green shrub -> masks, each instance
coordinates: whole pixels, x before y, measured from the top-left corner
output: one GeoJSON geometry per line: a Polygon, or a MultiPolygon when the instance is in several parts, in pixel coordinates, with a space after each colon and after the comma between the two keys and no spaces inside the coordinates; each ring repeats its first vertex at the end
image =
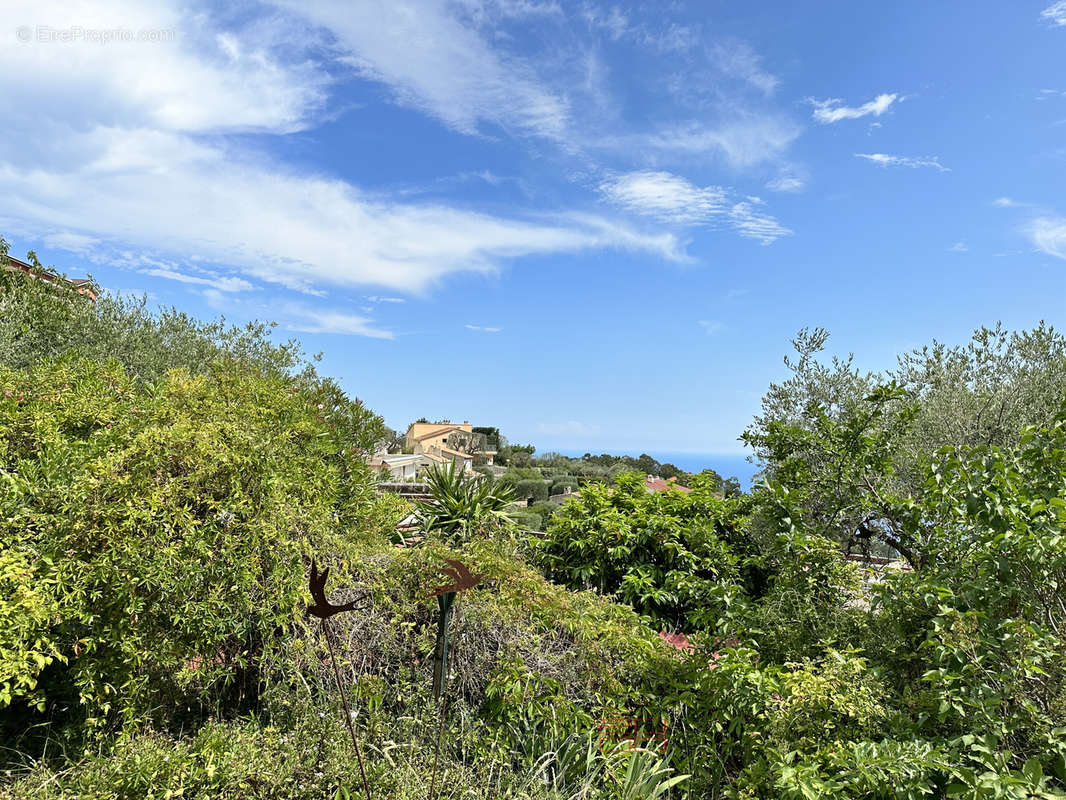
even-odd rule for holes
{"type": "Polygon", "coordinates": [[[269,341],[273,324],[251,323],[242,327],[229,326],[222,320],[203,322],[171,307],[152,314],[144,297],[132,298],[101,292],[95,303],[83,296],[64,291],[23,273],[0,268],[0,363],[14,369],[24,369],[42,361],[73,354],[96,361],[118,360],[133,379],[152,382],[164,377],[170,369],[185,368],[195,375],[205,372],[216,360],[232,360],[280,374],[299,371],[302,380],[316,381],[315,372],[294,339],[278,346],[269,341]]]}
{"type": "Polygon", "coordinates": [[[515,498],[524,499],[532,497],[536,501],[546,501],[548,498],[548,485],[541,479],[524,479],[515,483],[513,489],[515,498]]]}
{"type": "Polygon", "coordinates": [[[551,485],[549,494],[550,496],[562,494],[568,486],[571,490],[577,491],[580,487],[580,483],[576,477],[562,477],[554,480],[551,485]]]}
{"type": "Polygon", "coordinates": [[[518,527],[526,530],[539,531],[543,531],[544,525],[542,515],[530,510],[521,510],[512,513],[512,515],[518,527]]]}
{"type": "Polygon", "coordinates": [[[598,484],[585,485],[579,498],[564,505],[553,515],[539,553],[548,576],[572,588],[593,589],[624,601],[669,627],[691,630],[715,624],[729,605],[743,595],[744,569],[741,560],[746,544],[736,529],[741,509],[736,501],[722,499],[701,488],[688,495],[679,491],[647,493],[641,476],[633,473],[620,476],[614,489],[598,484]]]}
{"type": "Polygon", "coordinates": [[[238,704],[254,696],[281,632],[301,624],[306,562],[314,552],[346,552],[352,531],[363,529],[375,500],[360,441],[378,419],[328,386],[302,387],[285,378],[233,362],[217,364],[198,377],[179,370],[141,389],[119,365],[67,359],[19,373],[0,368],[0,562],[3,582],[15,591],[0,598],[0,618],[20,620],[0,631],[1,702],[55,711],[72,705],[97,722],[117,713],[129,719],[148,710],[238,704]]]}
{"type": "Polygon", "coordinates": [[[866,614],[860,607],[861,583],[857,566],[845,560],[838,545],[823,537],[803,534],[793,530],[779,536],[760,556],[766,571],[767,587],[764,595],[737,612],[734,622],[746,638],[757,643],[764,659],[777,663],[817,656],[828,647],[842,647],[859,640],[866,621],[866,614]]]}

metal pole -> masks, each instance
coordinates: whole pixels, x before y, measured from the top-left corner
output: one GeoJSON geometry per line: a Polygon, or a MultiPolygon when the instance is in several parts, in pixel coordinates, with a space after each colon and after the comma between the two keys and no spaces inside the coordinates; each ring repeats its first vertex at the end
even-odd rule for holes
{"type": "Polygon", "coordinates": [[[330,653],[331,661],[341,697],[342,704],[345,714],[345,718],[357,758],[363,786],[367,800],[372,800],[363,762],[355,731],[351,713],[348,705],[346,688],[342,680],[326,620],[322,618],[321,623],[330,653]]]}
{"type": "MultiPolygon", "coordinates": [[[[447,660],[445,659],[444,668],[441,677],[441,693],[442,697],[441,712],[438,725],[438,730],[431,781],[429,800],[434,800],[435,794],[435,782],[447,705],[448,700],[447,685],[447,660]]],[[[446,619],[450,622],[457,609],[460,595],[458,593],[454,595],[455,600],[454,605],[450,604],[446,613],[446,619]]],[[[447,640],[447,631],[445,627],[445,643],[447,640]]]]}

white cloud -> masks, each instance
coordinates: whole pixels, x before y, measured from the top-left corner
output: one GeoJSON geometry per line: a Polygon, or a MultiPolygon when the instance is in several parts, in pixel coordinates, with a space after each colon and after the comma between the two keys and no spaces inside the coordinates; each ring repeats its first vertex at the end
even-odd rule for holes
{"type": "Polygon", "coordinates": [[[809,101],[814,106],[813,119],[824,124],[830,124],[843,120],[856,119],[870,115],[879,116],[888,111],[892,104],[898,100],[902,101],[901,97],[894,93],[883,93],[868,102],[856,107],[844,106],[842,100],[838,99],[816,100],[811,97],[809,101]]]}
{"type": "Polygon", "coordinates": [[[802,191],[806,186],[806,180],[798,175],[791,173],[785,173],[769,181],[765,184],[766,188],[772,191],[784,193],[797,193],[802,191]]]}
{"type": "Polygon", "coordinates": [[[281,306],[278,318],[279,325],[291,331],[310,333],[327,333],[362,336],[383,339],[394,339],[394,333],[374,327],[371,319],[334,310],[313,309],[296,303],[286,303],[281,306]]]}
{"type": "Polygon", "coordinates": [[[996,199],[992,202],[995,206],[1003,208],[1010,207],[1015,207],[1020,204],[1009,197],[1004,196],[996,199]]]}
{"type": "MultiPolygon", "coordinates": [[[[16,0],[5,8],[7,19],[62,28],[75,23],[86,28],[167,29],[177,34],[168,42],[95,44],[18,43],[13,28],[0,51],[0,89],[9,103],[0,137],[0,192],[5,199],[0,224],[17,226],[103,263],[113,255],[130,268],[215,291],[244,291],[254,278],[313,294],[325,287],[377,286],[399,292],[419,292],[457,271],[490,272],[518,257],[610,248],[643,252],[678,262],[688,258],[678,236],[583,212],[486,214],[437,202],[417,202],[374,194],[331,176],[287,168],[266,153],[273,139],[232,135],[250,132],[277,135],[305,129],[321,121],[339,63],[323,61],[340,53],[345,65],[389,87],[397,101],[432,115],[456,130],[474,134],[489,126],[560,140],[594,142],[595,129],[575,134],[569,84],[545,82],[527,59],[508,56],[501,36],[468,23],[473,17],[559,19],[558,6],[533,0],[460,0],[443,7],[422,0],[301,5],[289,0],[246,14],[219,13],[169,0],[45,3],[16,0]],[[210,265],[214,270],[190,269],[189,264],[210,265]]],[[[655,159],[717,157],[738,168],[778,158],[801,131],[791,120],[768,113],[734,111],[720,124],[679,123],[650,134],[623,135],[604,145],[655,159]]],[[[642,213],[658,219],[695,220],[708,215],[763,243],[788,232],[749,201],[714,197],[715,187],[696,187],[681,178],[696,202],[645,204],[642,213]]],[[[739,78],[769,93],[774,81],[751,50],[737,45],[723,61],[739,78]]],[[[666,26],[661,29],[680,43],[691,33],[666,26]]]]}
{"type": "Polygon", "coordinates": [[[1061,259],[1066,259],[1066,217],[1054,216],[1043,216],[1032,220],[1026,228],[1026,232],[1035,247],[1042,252],[1061,259]]]}
{"type": "Polygon", "coordinates": [[[450,14],[443,4],[418,0],[363,0],[357,3],[335,0],[312,3],[278,0],[278,4],[331,32],[347,60],[363,77],[388,85],[396,102],[431,115],[449,127],[466,134],[480,133],[484,124],[496,125],[517,134],[530,134],[563,140],[571,117],[567,97],[542,84],[529,66],[516,58],[505,58],[472,28],[450,14]]]}
{"type": "Polygon", "coordinates": [[[309,117],[324,105],[329,76],[304,57],[281,60],[280,54],[299,52],[292,42],[310,40],[294,21],[268,16],[233,32],[220,32],[206,13],[188,13],[177,0],[114,0],[108,3],[9,0],[3,9],[9,35],[0,50],[0,85],[4,93],[8,125],[13,120],[47,121],[60,109],[66,122],[80,128],[87,121],[103,125],[144,126],[171,131],[255,131],[290,132],[306,126],[309,117]],[[87,41],[53,42],[36,40],[45,27],[66,32],[74,24],[85,30],[164,30],[174,33],[172,41],[92,43],[87,41]],[[16,24],[28,26],[32,33],[28,42],[16,39],[16,24]]]}
{"type": "Polygon", "coordinates": [[[480,332],[493,333],[501,332],[502,328],[498,327],[493,327],[479,326],[471,324],[467,324],[463,326],[467,329],[480,332]]]}
{"type": "Polygon", "coordinates": [[[706,335],[712,335],[723,329],[723,324],[719,321],[701,320],[697,322],[705,331],[706,335]]]}
{"type": "Polygon", "coordinates": [[[856,157],[865,159],[884,167],[895,166],[900,166],[912,168],[923,167],[932,167],[943,173],[951,170],[939,163],[938,157],[910,157],[890,155],[879,153],[868,154],[856,153],[856,157]]]}
{"type": "Polygon", "coordinates": [[[762,58],[745,42],[719,42],[709,48],[709,56],[717,68],[725,74],[743,81],[767,94],[772,94],[781,81],[762,67],[762,58]]]}
{"type": "Polygon", "coordinates": [[[355,315],[334,309],[313,307],[299,302],[288,301],[268,304],[239,299],[210,287],[202,292],[209,306],[228,315],[263,318],[273,320],[283,329],[295,332],[353,335],[379,339],[394,339],[394,334],[390,331],[375,327],[371,318],[355,315]]]}
{"type": "Polygon", "coordinates": [[[968,247],[963,241],[959,241],[949,248],[950,252],[964,253],[968,252],[968,247]]]}
{"type": "Polygon", "coordinates": [[[88,254],[93,247],[99,244],[99,240],[93,237],[74,233],[69,231],[59,231],[46,234],[43,239],[46,246],[80,254],[88,254]]]}
{"type": "Polygon", "coordinates": [[[143,274],[167,279],[189,284],[208,286],[217,290],[225,292],[238,292],[253,289],[252,284],[240,278],[224,276],[205,277],[190,275],[171,268],[161,267],[153,267],[139,270],[143,274]]]}
{"type": "Polygon", "coordinates": [[[1060,0],[1045,8],[1040,14],[1041,18],[1048,20],[1052,24],[1058,26],[1066,26],[1066,0],[1060,0]]]}
{"type": "Polygon", "coordinates": [[[392,297],[367,296],[366,301],[373,303],[387,303],[398,304],[406,302],[405,298],[392,297]]]}
{"type": "Polygon", "coordinates": [[[581,16],[590,28],[605,31],[611,39],[617,41],[633,31],[630,20],[616,5],[609,10],[601,9],[591,5],[586,5],[581,12],[581,16]]]}
{"type": "Polygon", "coordinates": [[[759,240],[763,244],[768,244],[781,237],[793,233],[771,216],[758,212],[755,207],[765,204],[759,198],[751,197],[739,202],[731,197],[729,191],[718,186],[698,187],[682,177],[663,171],[639,171],[611,177],[602,182],[599,188],[606,199],[629,211],[658,219],[664,222],[681,225],[701,224],[716,219],[722,219],[742,236],[759,240]]]}
{"type": "Polygon", "coordinates": [[[726,207],[726,193],[724,189],[714,186],[698,187],[681,177],[667,172],[657,171],[639,171],[616,176],[602,182],[599,188],[608,200],[630,211],[654,217],[663,221],[678,224],[694,224],[705,220],[709,217],[723,212],[726,207]]]}
{"type": "Polygon", "coordinates": [[[4,216],[42,228],[64,230],[139,247],[237,268],[246,275],[305,291],[320,285],[377,285],[416,292],[456,271],[492,272],[502,261],[527,255],[611,248],[652,252],[672,260],[685,260],[684,252],[672,233],[647,234],[599,217],[580,213],[562,213],[547,219],[509,219],[433,204],[398,203],[370,195],[345,182],[329,178],[295,174],[224,149],[213,149],[170,134],[96,129],[81,137],[71,134],[57,145],[89,153],[83,167],[72,169],[36,164],[21,166],[0,160],[0,190],[7,199],[4,216]],[[158,165],[157,170],[142,167],[141,159],[158,165]]]}
{"type": "Polygon", "coordinates": [[[736,203],[730,210],[728,215],[730,223],[741,236],[758,240],[762,245],[768,245],[784,236],[792,235],[793,231],[783,226],[772,216],[760,212],[756,209],[764,203],[758,198],[752,197],[747,200],[736,203]]]}
{"type": "Polygon", "coordinates": [[[616,147],[620,145],[628,152],[646,154],[650,153],[669,158],[688,159],[701,156],[721,156],[732,166],[744,168],[778,158],[800,134],[800,128],[789,120],[773,115],[751,114],[738,114],[736,118],[716,126],[710,126],[698,123],[681,124],[651,133],[625,137],[604,138],[601,143],[616,147]]]}

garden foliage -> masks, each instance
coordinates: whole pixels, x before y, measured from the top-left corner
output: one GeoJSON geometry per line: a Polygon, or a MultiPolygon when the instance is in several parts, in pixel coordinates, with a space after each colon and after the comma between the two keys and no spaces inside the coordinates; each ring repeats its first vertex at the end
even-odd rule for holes
{"type": "MultiPolygon", "coordinates": [[[[329,566],[336,598],[363,596],[364,608],[329,620],[375,797],[424,798],[439,716],[429,696],[437,611],[429,596],[444,558],[458,558],[484,578],[456,607],[441,764],[445,797],[628,800],[663,798],[1062,798],[1066,796],[1066,400],[1062,340],[1049,327],[1018,335],[981,330],[969,348],[934,347],[905,357],[892,375],[859,375],[846,360],[820,365],[821,333],[802,335],[792,379],[772,388],[747,438],[763,460],[765,482],[741,498],[715,475],[685,477],[692,491],[647,492],[642,475],[604,468],[604,484],[583,475],[579,493],[553,513],[544,539],[525,536],[506,513],[508,493],[487,479],[439,473],[421,515],[427,535],[417,547],[398,546],[393,526],[413,509],[394,495],[377,496],[364,457],[386,433],[380,419],[311,368],[294,345],[275,346],[261,325],[237,330],[105,297],[98,303],[20,275],[3,273],[0,283],[0,772],[0,798],[314,798],[358,797],[358,778],[321,632],[304,614],[310,558],[329,566]],[[622,753],[601,749],[598,721],[619,716],[668,731],[665,747],[622,753]],[[911,568],[872,575],[844,557],[846,548],[899,556],[911,568]]],[[[545,479],[546,463],[503,482],[567,486],[564,474],[545,479]]]]}

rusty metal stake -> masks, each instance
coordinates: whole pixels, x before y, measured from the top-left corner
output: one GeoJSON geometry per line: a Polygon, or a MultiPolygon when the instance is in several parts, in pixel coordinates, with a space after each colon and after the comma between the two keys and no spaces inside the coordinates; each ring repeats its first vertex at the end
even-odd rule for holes
{"type": "Polygon", "coordinates": [[[473,588],[482,580],[482,576],[470,572],[466,566],[457,560],[444,559],[451,567],[439,569],[444,575],[452,579],[452,583],[437,586],[428,597],[437,597],[441,616],[437,648],[434,661],[434,697],[441,695],[441,712],[439,720],[430,791],[428,800],[435,800],[435,782],[448,699],[447,688],[448,653],[448,625],[456,610],[463,592],[473,588]]]}
{"type": "Polygon", "coordinates": [[[308,607],[308,613],[320,619],[323,634],[326,639],[346,721],[358,762],[363,786],[367,800],[372,799],[350,709],[347,700],[347,689],[341,676],[327,622],[329,617],[339,613],[355,610],[361,607],[356,601],[341,605],[330,604],[325,591],[325,585],[328,577],[329,567],[319,573],[316,561],[312,560],[309,585],[314,604],[308,607]]]}
{"type": "Polygon", "coordinates": [[[448,700],[447,692],[445,691],[442,700],[441,712],[438,725],[438,732],[432,774],[429,800],[433,800],[435,793],[435,782],[439,757],[442,736],[448,700]]]}
{"type": "MultiPolygon", "coordinates": [[[[440,748],[448,701],[447,684],[447,665],[445,661],[440,683],[441,701],[441,711],[438,723],[438,730],[431,781],[429,800],[434,800],[435,794],[435,782],[439,758],[440,748]]],[[[454,605],[449,604],[447,618],[448,622],[457,617],[456,613],[461,595],[456,592],[454,605]]],[[[445,638],[448,630],[444,629],[445,638]]]]}
{"type": "Polygon", "coordinates": [[[320,623],[329,648],[332,663],[340,694],[346,722],[357,758],[362,782],[367,800],[372,800],[363,762],[352,718],[347,699],[347,688],[342,681],[326,619],[324,617],[320,623]]]}

